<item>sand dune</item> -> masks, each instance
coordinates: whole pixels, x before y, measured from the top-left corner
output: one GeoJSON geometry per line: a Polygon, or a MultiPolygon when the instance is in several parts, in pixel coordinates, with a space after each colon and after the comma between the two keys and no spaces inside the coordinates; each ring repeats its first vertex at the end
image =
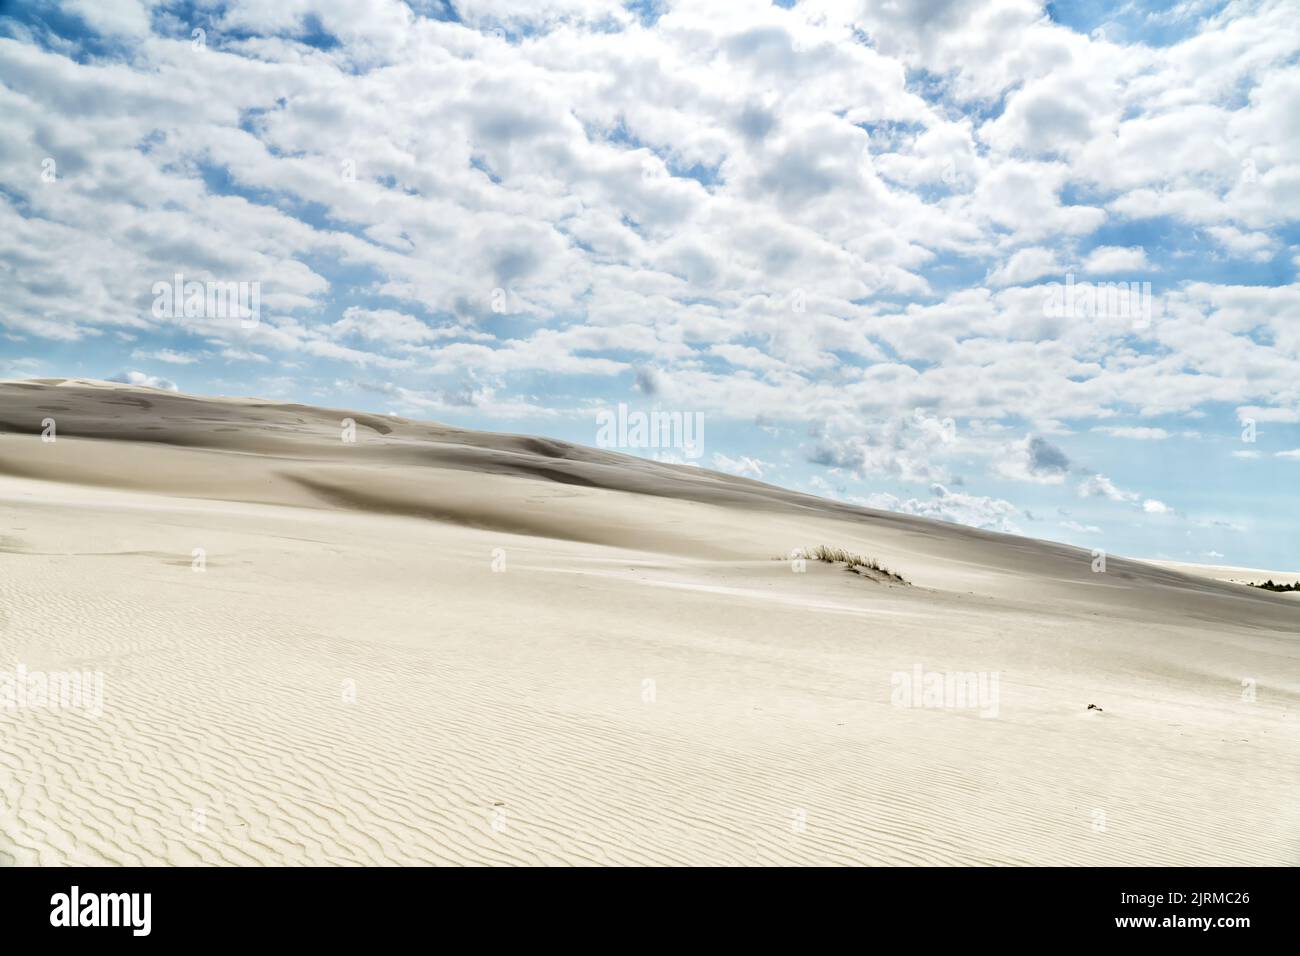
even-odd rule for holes
{"type": "Polygon", "coordinates": [[[820,500],[748,480],[537,438],[472,432],[432,423],[247,399],[210,399],[91,381],[0,382],[0,672],[102,674],[102,711],[0,704],[0,862],[11,864],[481,864],[485,863],[1282,864],[1300,863],[1299,605],[1217,575],[1111,557],[1099,574],[1088,551],[820,500]],[[899,698],[916,672],[982,674],[996,695],[977,707],[899,698]],[[876,557],[912,583],[881,583],[811,560],[802,573],[777,555],[822,542],[876,557]],[[43,418],[56,420],[56,441],[41,441],[43,418]],[[356,422],[356,442],[342,441],[343,418],[356,422]]]}

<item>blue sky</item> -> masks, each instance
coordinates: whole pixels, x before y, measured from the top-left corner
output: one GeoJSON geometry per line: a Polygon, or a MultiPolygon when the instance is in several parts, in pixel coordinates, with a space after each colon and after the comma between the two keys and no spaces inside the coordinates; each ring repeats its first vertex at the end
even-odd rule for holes
{"type": "MultiPolygon", "coordinates": [[[[597,413],[618,406],[699,414],[705,423],[702,465],[849,501],[1143,557],[1291,569],[1300,565],[1293,491],[1300,476],[1300,21],[1291,2],[1202,3],[856,2],[443,2],[43,0],[0,4],[0,376],[112,378],[203,394],[255,395],[597,443],[597,413]],[[189,282],[256,284],[258,315],[159,313],[156,287],[178,274],[189,282]],[[1133,283],[1138,316],[1091,302],[1064,316],[1045,305],[1067,283],[1133,283]]],[[[627,448],[628,452],[688,462],[678,449],[627,448]]]]}

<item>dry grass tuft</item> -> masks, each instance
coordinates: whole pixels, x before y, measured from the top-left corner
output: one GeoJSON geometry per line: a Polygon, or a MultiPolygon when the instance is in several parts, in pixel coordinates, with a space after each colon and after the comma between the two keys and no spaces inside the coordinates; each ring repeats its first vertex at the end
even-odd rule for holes
{"type": "Polygon", "coordinates": [[[825,545],[820,545],[815,548],[808,549],[806,553],[809,558],[827,563],[844,564],[847,570],[857,573],[869,572],[895,582],[905,584],[909,583],[902,576],[882,565],[874,558],[868,558],[841,548],[832,548],[825,545]]]}

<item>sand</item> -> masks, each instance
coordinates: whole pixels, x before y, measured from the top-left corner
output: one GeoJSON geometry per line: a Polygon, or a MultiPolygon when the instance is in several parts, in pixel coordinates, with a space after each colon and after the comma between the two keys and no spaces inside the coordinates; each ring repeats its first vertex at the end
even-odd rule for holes
{"type": "Polygon", "coordinates": [[[0,383],[0,673],[99,675],[102,706],[0,705],[0,864],[1294,864],[1300,861],[1300,604],[1208,575],[1109,556],[1104,574],[1085,550],[818,500],[753,481],[546,440],[273,402],[202,398],[93,381],[0,383]],[[773,559],[821,543],[873,556],[911,582],[904,586],[828,564],[773,559]],[[949,671],[977,674],[985,699],[926,698],[920,690],[949,671]],[[356,420],[356,442],[343,442],[341,419],[356,420]],[[45,417],[56,419],[55,442],[41,441],[45,417]]]}

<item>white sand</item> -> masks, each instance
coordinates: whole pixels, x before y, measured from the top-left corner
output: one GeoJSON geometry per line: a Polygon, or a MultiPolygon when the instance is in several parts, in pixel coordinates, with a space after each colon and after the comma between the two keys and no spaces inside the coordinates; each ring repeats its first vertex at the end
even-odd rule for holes
{"type": "Polygon", "coordinates": [[[102,717],[48,707],[0,708],[0,864],[381,864],[456,863],[1294,864],[1300,861],[1299,605],[1281,596],[1112,556],[1103,575],[1075,548],[844,506],[728,476],[534,439],[356,414],[357,444],[340,441],[341,412],[244,400],[211,400],[101,383],[0,384],[0,671],[98,671],[104,678],[102,717]],[[996,718],[969,707],[905,708],[891,702],[893,675],[916,669],[998,673],[996,718]],[[812,561],[804,574],[771,557],[821,542],[875,556],[914,583],[882,584],[812,561]],[[57,442],[39,440],[44,417],[56,418],[57,442]]]}
{"type": "Polygon", "coordinates": [[[1150,563],[1184,572],[1194,576],[1206,577],[1215,580],[1246,584],[1257,584],[1270,580],[1280,584],[1291,584],[1300,580],[1300,571],[1284,571],[1223,565],[1207,565],[1168,561],[1151,561],[1150,563]]]}

